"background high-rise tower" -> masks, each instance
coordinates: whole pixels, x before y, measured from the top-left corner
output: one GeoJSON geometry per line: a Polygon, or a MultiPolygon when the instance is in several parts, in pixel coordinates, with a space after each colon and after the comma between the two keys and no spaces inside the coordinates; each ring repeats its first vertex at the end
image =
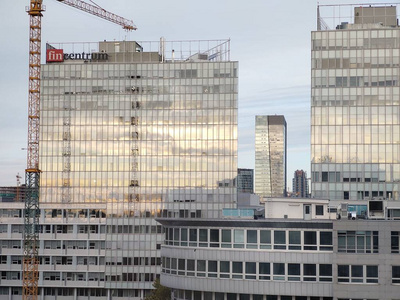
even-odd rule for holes
{"type": "Polygon", "coordinates": [[[252,169],[248,169],[240,168],[239,167],[236,181],[237,191],[239,193],[254,193],[254,170],[252,169]]]}
{"type": "Polygon", "coordinates": [[[397,20],[396,6],[372,6],[364,7],[356,6],[320,6],[320,16],[318,22],[318,31],[312,32],[312,95],[311,102],[312,126],[311,148],[312,192],[313,196],[319,198],[360,200],[378,197],[399,200],[400,166],[400,110],[399,101],[400,31],[397,20]],[[325,17],[325,16],[353,16],[347,19],[325,17]],[[332,20],[337,29],[328,29],[332,20]]]}
{"type": "Polygon", "coordinates": [[[256,116],[255,123],[255,193],[263,197],[282,197],[286,196],[287,143],[287,131],[285,117],[277,114],[272,116],[256,116]]]}
{"type": "Polygon", "coordinates": [[[294,172],[294,176],[292,182],[292,197],[307,198],[309,197],[309,192],[307,174],[305,171],[301,170],[297,170],[294,172]]]}

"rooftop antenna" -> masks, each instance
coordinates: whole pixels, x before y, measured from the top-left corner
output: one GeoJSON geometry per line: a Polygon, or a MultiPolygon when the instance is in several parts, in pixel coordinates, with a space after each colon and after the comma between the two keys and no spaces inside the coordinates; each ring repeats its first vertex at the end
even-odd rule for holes
{"type": "Polygon", "coordinates": [[[17,173],[16,178],[17,185],[16,188],[16,200],[17,202],[20,201],[20,194],[21,178],[22,178],[19,173],[17,173]]]}
{"type": "Polygon", "coordinates": [[[166,38],[162,37],[160,39],[160,48],[161,60],[163,64],[165,61],[165,39],[166,38]]]}

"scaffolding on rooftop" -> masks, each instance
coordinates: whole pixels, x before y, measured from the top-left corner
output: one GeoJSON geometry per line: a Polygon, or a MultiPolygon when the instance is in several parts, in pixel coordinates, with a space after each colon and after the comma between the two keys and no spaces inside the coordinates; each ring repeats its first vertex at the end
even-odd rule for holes
{"type": "MultiPolygon", "coordinates": [[[[230,39],[212,40],[196,40],[174,41],[167,41],[162,38],[158,41],[134,41],[142,47],[143,53],[156,52],[163,56],[163,62],[179,62],[190,61],[194,56],[203,54],[207,55],[207,61],[230,61],[230,39]]],[[[99,51],[99,42],[49,42],[47,44],[56,49],[62,49],[68,53],[93,53],[99,51]]],[[[118,43],[122,41],[106,41],[109,42],[113,42],[118,43]]]]}
{"type": "MultiPolygon", "coordinates": [[[[322,5],[318,5],[317,10],[317,31],[343,29],[339,27],[344,24],[354,24],[355,20],[355,8],[372,7],[396,7],[396,18],[399,19],[400,3],[376,3],[342,4],[322,5]]],[[[384,17],[390,18],[394,17],[390,10],[384,10],[389,14],[384,17]]]]}

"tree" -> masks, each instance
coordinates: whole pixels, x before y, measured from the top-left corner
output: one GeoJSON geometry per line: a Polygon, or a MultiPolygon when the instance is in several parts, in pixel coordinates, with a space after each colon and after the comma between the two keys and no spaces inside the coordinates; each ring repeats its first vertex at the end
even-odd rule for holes
{"type": "Polygon", "coordinates": [[[171,300],[171,292],[170,288],[161,285],[160,280],[158,277],[153,283],[154,290],[152,290],[151,294],[150,294],[144,299],[149,300],[171,300]]]}

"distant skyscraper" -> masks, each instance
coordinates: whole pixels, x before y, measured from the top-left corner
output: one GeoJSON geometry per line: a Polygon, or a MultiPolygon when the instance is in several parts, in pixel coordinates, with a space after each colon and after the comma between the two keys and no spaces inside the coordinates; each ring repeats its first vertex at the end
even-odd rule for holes
{"type": "Polygon", "coordinates": [[[245,169],[239,168],[238,171],[237,180],[236,184],[238,193],[253,193],[254,191],[254,183],[253,185],[254,177],[254,170],[252,169],[245,169]]]}
{"type": "Polygon", "coordinates": [[[25,185],[18,185],[16,186],[8,186],[0,187],[0,202],[21,202],[25,201],[26,192],[26,188],[25,185]]]}
{"type": "Polygon", "coordinates": [[[286,170],[287,148],[287,128],[284,116],[280,115],[276,115],[272,116],[256,116],[255,123],[255,193],[263,197],[279,197],[286,196],[286,170]]]}
{"type": "Polygon", "coordinates": [[[363,6],[348,6],[355,19],[333,19],[336,30],[329,29],[322,17],[328,22],[331,16],[345,7],[319,6],[321,16],[318,21],[318,30],[312,33],[312,50],[311,143],[312,196],[320,198],[360,200],[376,197],[399,200],[400,174],[400,108],[399,104],[400,94],[399,78],[400,54],[400,30],[397,20],[396,6],[363,6]]]}
{"type": "Polygon", "coordinates": [[[292,189],[293,191],[292,196],[294,197],[305,198],[309,197],[309,190],[308,185],[307,174],[305,171],[301,170],[296,170],[294,173],[293,184],[292,189]]]}

